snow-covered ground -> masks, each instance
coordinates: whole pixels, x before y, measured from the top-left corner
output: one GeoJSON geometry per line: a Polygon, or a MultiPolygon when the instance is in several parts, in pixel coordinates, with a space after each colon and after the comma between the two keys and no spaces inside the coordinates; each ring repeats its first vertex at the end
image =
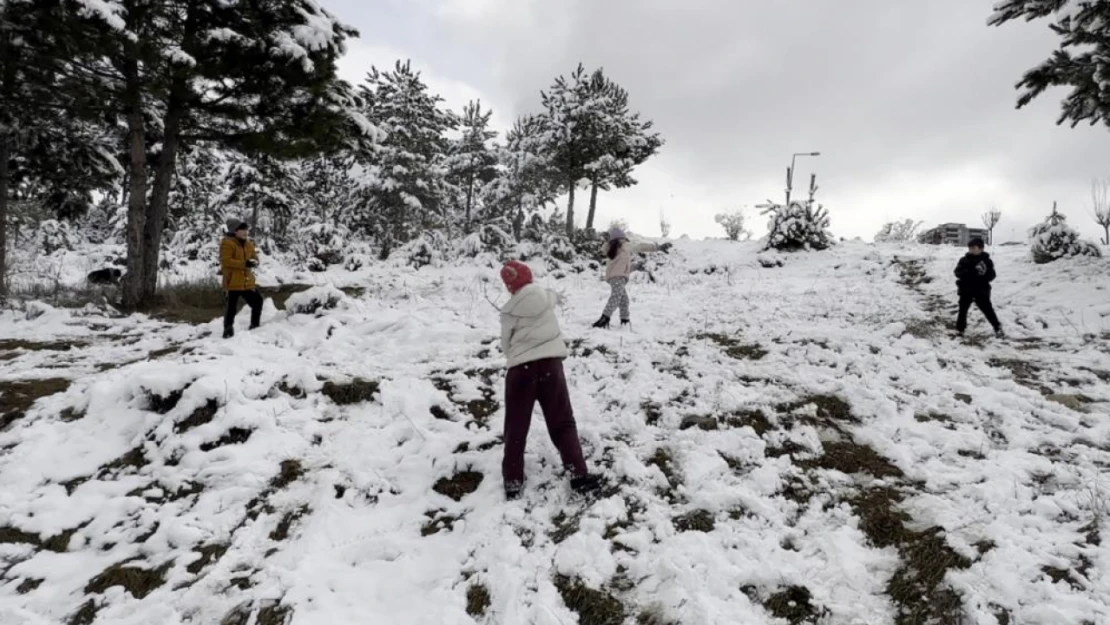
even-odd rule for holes
{"type": "Polygon", "coordinates": [[[536,265],[539,280],[568,296],[560,321],[574,352],[566,368],[589,461],[611,477],[612,487],[594,500],[572,497],[538,413],[531,434],[526,497],[505,503],[500,481],[502,366],[493,301],[505,301],[493,267],[368,268],[344,280],[366,290],[333,309],[289,316],[268,306],[262,330],[219,340],[217,322],[197,327],[43,307],[0,317],[0,624],[142,624],[602,624],[1096,624],[1110,621],[1110,260],[1077,260],[1036,267],[1024,247],[997,249],[996,305],[1011,337],[996,341],[975,310],[970,339],[954,340],[943,326],[955,315],[951,271],[962,250],[924,247],[901,249],[846,243],[828,252],[765,257],[749,244],[682,242],[655,270],[656,283],[635,277],[632,330],[592,330],[608,291],[595,272],[556,278],[536,265]]]}

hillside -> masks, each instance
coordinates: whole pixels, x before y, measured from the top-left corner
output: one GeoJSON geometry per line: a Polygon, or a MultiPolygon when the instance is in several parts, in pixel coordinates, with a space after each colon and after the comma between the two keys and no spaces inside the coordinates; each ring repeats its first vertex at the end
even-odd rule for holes
{"type": "Polygon", "coordinates": [[[1110,259],[1033,266],[1024,247],[998,249],[995,302],[1011,337],[996,341],[975,310],[968,340],[951,339],[944,325],[955,315],[951,270],[962,250],[918,247],[903,250],[849,242],[824,253],[779,256],[784,266],[764,268],[754,245],[682,241],[655,269],[655,284],[638,275],[632,286],[632,330],[591,330],[608,290],[593,272],[556,277],[536,266],[540,282],[567,294],[561,322],[574,351],[566,369],[587,455],[613,482],[604,494],[589,501],[572,497],[538,415],[532,426],[525,498],[505,503],[499,476],[502,376],[497,313],[486,299],[505,301],[494,267],[474,265],[403,269],[376,265],[334,278],[348,290],[334,308],[290,316],[268,303],[262,329],[221,341],[216,321],[202,326],[44,306],[0,314],[0,618],[5,625],[279,624],[308,625],[616,624],[1092,624],[1110,621],[1110,418],[1110,259]]]}

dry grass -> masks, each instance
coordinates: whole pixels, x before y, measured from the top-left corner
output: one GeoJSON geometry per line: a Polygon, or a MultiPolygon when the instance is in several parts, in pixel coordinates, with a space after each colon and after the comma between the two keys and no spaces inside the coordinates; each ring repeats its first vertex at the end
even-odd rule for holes
{"type": "Polygon", "coordinates": [[[228,430],[218,440],[206,442],[200,445],[200,451],[207,452],[228,445],[234,445],[246,443],[252,434],[254,430],[238,427],[233,427],[228,430]]]}
{"type": "Polygon", "coordinates": [[[688,532],[692,531],[703,532],[712,532],[715,528],[715,520],[713,514],[706,510],[698,509],[671,519],[676,530],[680,532],[688,532]]]}
{"type": "Polygon", "coordinates": [[[281,542],[286,540],[290,535],[291,529],[296,522],[311,512],[311,509],[307,506],[302,506],[294,510],[286,512],[279,521],[274,530],[270,533],[269,538],[276,542],[281,542]]]}
{"type": "Polygon", "coordinates": [[[480,583],[473,583],[468,587],[467,594],[467,604],[466,611],[471,617],[478,618],[484,616],[491,604],[491,597],[488,588],[484,585],[480,583]]]}
{"type": "Polygon", "coordinates": [[[579,579],[562,576],[556,576],[553,581],[565,604],[569,609],[577,614],[579,625],[623,625],[627,616],[626,610],[623,604],[611,594],[603,590],[592,589],[587,586],[579,579]]]}
{"type": "Polygon", "coordinates": [[[186,432],[194,428],[211,422],[217,413],[220,406],[218,402],[213,399],[209,399],[206,403],[196,408],[189,416],[175,424],[175,432],[179,434],[186,432]]]}
{"type": "Polygon", "coordinates": [[[757,344],[747,344],[736,338],[728,335],[717,333],[705,333],[694,336],[699,340],[707,340],[716,344],[721,347],[727,356],[739,360],[761,360],[770,353],[757,344]]]}

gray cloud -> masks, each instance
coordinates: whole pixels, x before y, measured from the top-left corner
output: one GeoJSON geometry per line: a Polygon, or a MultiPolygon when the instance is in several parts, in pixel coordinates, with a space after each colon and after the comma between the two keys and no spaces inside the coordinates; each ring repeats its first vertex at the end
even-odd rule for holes
{"type": "MultiPolygon", "coordinates": [[[[600,66],[630,91],[634,106],[657,124],[667,141],[663,154],[642,176],[642,188],[614,195],[613,204],[633,206],[666,192],[733,203],[753,203],[780,194],[782,173],[793,151],[822,150],[823,156],[804,165],[816,170],[839,232],[869,235],[883,218],[899,216],[898,203],[907,204],[921,219],[976,216],[988,201],[1003,201],[1016,217],[1030,221],[1044,216],[1053,196],[1070,203],[1085,199],[1091,176],[1110,175],[1110,142],[1104,128],[1054,127],[1060,93],[1048,93],[1026,110],[1015,111],[1015,82],[1054,47],[1055,39],[1043,24],[1015,24],[1000,28],[986,27],[990,3],[944,0],[908,4],[886,0],[855,0],[848,2],[743,3],[720,0],[562,0],[556,3],[533,0],[422,0],[408,5],[427,42],[402,42],[423,48],[429,64],[468,74],[451,77],[471,81],[512,115],[538,108],[538,91],[582,61],[589,68],[600,66]],[[668,190],[649,178],[651,172],[666,172],[668,190]],[[983,185],[954,172],[983,171],[983,185]],[[944,179],[961,188],[936,188],[944,179]],[[880,215],[878,204],[896,207],[880,215]]],[[[710,228],[713,206],[699,212],[697,229],[710,228]]],[[[1074,221],[1082,226],[1084,209],[1076,204],[1074,221]]]]}

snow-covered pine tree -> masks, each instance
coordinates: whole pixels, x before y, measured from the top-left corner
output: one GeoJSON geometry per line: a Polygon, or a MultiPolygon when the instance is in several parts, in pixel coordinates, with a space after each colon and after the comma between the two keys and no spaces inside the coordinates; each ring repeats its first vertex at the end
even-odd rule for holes
{"type": "Polygon", "coordinates": [[[65,37],[65,57],[60,59],[66,81],[102,105],[104,117],[119,121],[126,131],[128,182],[127,274],[122,289],[124,307],[134,309],[150,303],[156,289],[159,256],[177,158],[182,146],[197,141],[211,141],[245,153],[267,153],[287,157],[306,156],[358,134],[373,134],[373,128],[354,108],[355,99],[349,85],[336,78],[336,62],[353,30],[339,23],[314,0],[268,0],[264,2],[135,2],[131,0],[60,0],[35,4],[57,8],[52,28],[65,37]],[[154,155],[147,152],[151,144],[157,145],[154,155]]]}
{"type": "Polygon", "coordinates": [[[1031,250],[1034,263],[1043,264],[1064,258],[1079,256],[1101,257],[1101,252],[1096,244],[1081,239],[1079,233],[1066,224],[1066,217],[1059,213],[1054,202],[1053,212],[1041,223],[1030,230],[1031,250]]]}
{"type": "Polygon", "coordinates": [[[814,174],[811,178],[809,197],[804,202],[794,201],[786,206],[770,202],[759,206],[763,213],[771,216],[768,228],[768,234],[765,249],[774,249],[782,251],[813,250],[818,251],[827,249],[835,243],[829,230],[830,218],[824,207],[816,203],[814,198],[817,188],[814,174]]]}
{"type": "Polygon", "coordinates": [[[658,152],[663,143],[659,134],[650,131],[654,124],[650,121],[642,122],[638,113],[631,113],[628,106],[628,92],[605,76],[602,69],[597,69],[591,77],[587,88],[600,107],[596,135],[600,144],[597,159],[585,166],[591,189],[590,201],[585,229],[592,230],[595,217],[598,191],[633,186],[639,182],[631,176],[632,170],[658,152]]]}
{"type": "Polygon", "coordinates": [[[446,178],[448,184],[453,188],[456,203],[459,207],[463,222],[463,230],[469,233],[472,229],[475,208],[481,189],[496,177],[498,160],[497,154],[491,147],[490,143],[498,134],[488,128],[493,111],[483,111],[480,101],[472,101],[466,105],[459,120],[460,137],[451,142],[446,162],[447,171],[446,178]]]}
{"type": "Polygon", "coordinates": [[[559,173],[551,164],[545,152],[544,121],[537,116],[525,116],[518,119],[506,135],[505,144],[496,149],[498,160],[498,175],[482,189],[483,221],[487,223],[510,222],[516,240],[521,238],[525,222],[540,209],[554,202],[559,186],[559,173]]]}
{"type": "Polygon", "coordinates": [[[566,233],[568,238],[573,238],[575,230],[575,192],[580,181],[588,176],[587,166],[598,161],[603,154],[604,144],[602,132],[605,102],[605,95],[595,92],[591,86],[591,77],[587,75],[581,63],[570,75],[569,79],[559,76],[548,90],[540,93],[545,112],[540,118],[544,123],[544,152],[553,168],[559,172],[561,188],[567,190],[566,233]]]}
{"type": "Polygon", "coordinates": [[[1110,126],[1110,98],[1106,94],[1106,77],[1110,75],[1110,2],[1103,0],[1001,0],[995,3],[994,13],[987,23],[992,26],[1000,26],[1012,21],[1033,21],[1047,18],[1050,22],[1049,27],[1060,38],[1059,47],[1048,59],[1024,74],[1017,87],[1020,91],[1017,107],[1022,108],[1051,87],[1070,87],[1071,91],[1062,103],[1062,112],[1056,123],[1070,122],[1073,127],[1083,122],[1110,126]]]}
{"type": "Polygon", "coordinates": [[[454,114],[440,108],[442,98],[429,92],[418,71],[413,70],[409,61],[398,61],[391,72],[381,72],[374,66],[362,88],[366,116],[387,134],[385,139],[359,154],[359,163],[365,170],[361,185],[363,218],[372,224],[370,233],[378,239],[383,260],[398,246],[411,240],[423,230],[445,225],[447,217],[444,161],[449,145],[445,132],[456,127],[458,122],[454,114]]]}

